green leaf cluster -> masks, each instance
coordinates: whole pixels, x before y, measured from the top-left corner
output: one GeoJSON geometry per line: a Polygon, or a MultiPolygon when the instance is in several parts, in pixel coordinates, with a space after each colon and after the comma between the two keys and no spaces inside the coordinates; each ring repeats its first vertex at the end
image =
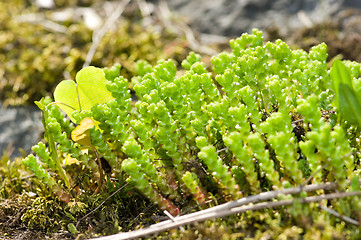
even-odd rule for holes
{"type": "MultiPolygon", "coordinates": [[[[245,34],[230,42],[232,52],[223,52],[211,59],[213,66],[209,70],[196,53],[191,53],[182,65],[184,69],[178,71],[173,60],[161,60],[154,66],[140,60],[137,66],[139,75],[129,81],[120,75],[120,65],[105,70],[83,69],[77,83],[83,82],[82,91],[91,96],[99,91],[111,93],[112,99],[96,102],[69,94],[71,102],[66,102],[77,110],[67,113],[76,124],[86,117],[92,118],[96,124],[90,130],[91,147],[74,142],[70,137],[71,124],[58,115],[60,103],[44,105],[44,126],[49,146],[47,151],[40,143],[37,148],[37,157],[42,159],[37,168],[32,154],[23,161],[50,188],[57,191],[44,175],[41,166],[48,164],[63,192],[74,198],[75,194],[70,190],[76,176],[80,173],[68,171],[66,177],[47,162],[61,162],[69,155],[78,160],[77,164],[91,172],[95,176],[82,185],[82,191],[89,192],[94,191],[94,185],[105,191],[110,184],[102,185],[98,177],[108,174],[107,183],[128,181],[134,190],[138,191],[161,209],[176,214],[195,203],[204,203],[208,197],[212,204],[286,186],[329,181],[338,181],[340,191],[352,190],[347,182],[357,181],[360,170],[360,156],[354,152],[360,147],[359,133],[348,119],[342,107],[353,109],[352,101],[345,87],[348,81],[354,82],[353,92],[357,95],[360,86],[358,78],[361,68],[359,63],[350,63],[352,74],[348,75],[351,80],[345,80],[343,66],[336,62],[331,72],[327,66],[327,47],[324,43],[314,47],[308,52],[301,50],[293,50],[285,43],[281,41],[263,43],[263,33],[255,29],[251,34],[245,34]],[[130,91],[131,83],[139,100],[133,103],[130,91]],[[335,116],[349,121],[349,126],[341,121],[331,122],[335,116]],[[78,102],[90,105],[83,109],[76,107],[78,102]],[[331,102],[335,95],[336,108],[331,102]],[[70,189],[66,183],[69,177],[70,189]],[[104,159],[101,165],[99,159],[104,159]]],[[[358,205],[346,204],[350,215],[355,214],[358,205]]],[[[62,89],[63,100],[68,93],[62,89]]],[[[70,86],[74,90],[74,81],[70,86]]]]}

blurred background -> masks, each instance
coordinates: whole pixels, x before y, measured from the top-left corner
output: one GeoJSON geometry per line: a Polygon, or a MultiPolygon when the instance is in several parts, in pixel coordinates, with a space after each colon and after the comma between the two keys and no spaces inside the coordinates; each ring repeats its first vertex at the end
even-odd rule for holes
{"type": "Polygon", "coordinates": [[[328,44],[329,60],[335,57],[352,60],[361,61],[361,2],[349,0],[182,0],[119,0],[115,1],[89,0],[17,0],[9,1],[1,0],[0,6],[0,156],[14,157],[29,153],[31,147],[42,138],[41,112],[34,106],[34,102],[44,96],[51,96],[56,84],[65,79],[74,79],[76,72],[85,66],[110,67],[117,62],[123,66],[121,74],[129,79],[136,74],[134,66],[135,62],[142,59],[154,64],[160,59],[174,58],[178,65],[192,51],[199,53],[208,64],[211,56],[228,49],[228,41],[256,28],[263,30],[266,41],[273,41],[280,38],[293,48],[301,48],[305,50],[322,42],[328,44]]]}

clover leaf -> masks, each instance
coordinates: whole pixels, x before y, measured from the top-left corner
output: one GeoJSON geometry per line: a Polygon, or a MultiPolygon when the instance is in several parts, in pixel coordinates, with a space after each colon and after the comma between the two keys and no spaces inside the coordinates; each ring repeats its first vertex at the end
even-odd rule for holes
{"type": "Polygon", "coordinates": [[[90,66],[83,69],[78,72],[75,79],[77,81],[69,80],[64,80],[58,84],[54,92],[54,97],[56,102],[59,103],[59,107],[68,115],[73,122],[76,122],[74,118],[72,117],[72,113],[76,110],[80,111],[85,110],[89,110],[96,104],[102,103],[106,103],[113,99],[111,93],[107,90],[106,85],[107,80],[106,79],[105,74],[102,69],[90,66]]]}

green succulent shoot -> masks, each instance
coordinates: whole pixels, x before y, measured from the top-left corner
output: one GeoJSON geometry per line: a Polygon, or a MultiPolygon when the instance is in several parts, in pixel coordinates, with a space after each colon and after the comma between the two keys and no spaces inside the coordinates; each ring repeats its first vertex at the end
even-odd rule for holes
{"type": "MultiPolygon", "coordinates": [[[[251,35],[245,34],[231,42],[232,53],[223,52],[211,59],[213,66],[209,71],[198,54],[192,53],[182,64],[183,70],[179,71],[172,60],[161,61],[155,66],[142,62],[138,62],[138,74],[131,82],[138,99],[136,103],[132,102],[129,81],[120,74],[120,65],[104,70],[93,67],[86,67],[78,73],[75,80],[65,80],[58,85],[54,93],[56,104],[50,104],[51,99],[44,99],[37,103],[43,111],[43,120],[47,144],[40,143],[32,149],[35,155],[30,155],[22,161],[51,191],[64,201],[73,201],[74,195],[73,187],[80,173],[63,164],[72,157],[79,166],[86,179],[76,186],[85,194],[113,190],[113,183],[130,182],[129,186],[145,196],[152,203],[174,215],[196,204],[202,204],[201,208],[216,204],[219,200],[226,201],[274,189],[279,189],[292,185],[304,185],[309,179],[312,183],[337,182],[342,191],[349,191],[348,182],[360,174],[359,154],[353,151],[361,147],[360,132],[343,124],[332,123],[327,114],[336,113],[351,125],[361,126],[360,98],[361,80],[356,78],[361,74],[361,65],[354,63],[335,61],[330,73],[327,64],[327,49],[325,43],[315,47],[308,53],[302,50],[292,50],[281,40],[264,44],[262,33],[256,30],[251,35]],[[72,121],[78,123],[77,128],[61,114],[57,105],[62,108],[72,121]],[[335,105],[331,104],[335,92],[335,105]],[[330,86],[332,77],[334,87],[330,86]]],[[[357,212],[360,205],[354,204],[348,206],[357,212]]]]}

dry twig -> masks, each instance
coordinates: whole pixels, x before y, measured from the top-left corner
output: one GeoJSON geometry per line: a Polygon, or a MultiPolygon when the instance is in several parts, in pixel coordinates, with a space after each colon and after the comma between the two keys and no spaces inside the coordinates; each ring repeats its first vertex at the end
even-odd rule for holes
{"type": "Polygon", "coordinates": [[[190,47],[193,51],[202,53],[208,55],[212,56],[218,54],[218,52],[210,48],[199,43],[196,38],[194,32],[188,25],[181,21],[177,21],[177,24],[175,24],[173,19],[172,18],[172,14],[169,9],[167,4],[166,1],[162,0],[159,4],[159,8],[160,16],[162,22],[165,26],[167,29],[171,29],[177,33],[183,33],[185,36],[188,42],[190,47]]]}
{"type": "Polygon", "coordinates": [[[30,13],[28,14],[24,14],[15,17],[15,20],[21,23],[24,22],[33,24],[37,24],[42,26],[47,29],[54,32],[66,33],[67,29],[67,28],[53,21],[49,20],[45,18],[44,14],[38,13],[30,13]]]}
{"type": "Polygon", "coordinates": [[[345,221],[346,222],[347,222],[354,225],[359,226],[360,224],[359,222],[347,216],[342,215],[337,212],[336,211],[321,205],[319,205],[319,208],[326,211],[332,215],[333,215],[345,221]]]}
{"type": "Polygon", "coordinates": [[[83,68],[89,66],[92,60],[98,46],[101,40],[112,24],[118,19],[125,9],[128,4],[129,4],[130,0],[124,0],[120,2],[118,6],[104,24],[98,31],[94,31],[93,36],[93,42],[90,48],[86,57],[86,59],[83,65],[83,68]]]}
{"type": "Polygon", "coordinates": [[[80,219],[78,221],[76,225],[76,229],[77,228],[82,220],[84,220],[84,219],[92,214],[97,210],[109,199],[123,189],[129,184],[127,183],[125,184],[110,195],[104,200],[94,209],[88,213],[80,219]]]}
{"type": "MultiPolygon", "coordinates": [[[[259,194],[242,198],[235,201],[230,202],[204,210],[186,215],[176,217],[170,220],[164,221],[136,231],[121,233],[115,235],[97,238],[99,240],[107,240],[114,239],[112,240],[132,239],[142,237],[185,225],[214,218],[223,217],[238,213],[249,211],[253,211],[267,208],[271,208],[293,204],[295,200],[294,199],[274,201],[269,199],[274,199],[281,195],[301,193],[303,191],[308,192],[322,189],[327,190],[335,190],[337,187],[337,183],[325,183],[323,184],[315,184],[304,186],[300,186],[293,188],[283,189],[275,191],[266,192],[259,194]]],[[[317,202],[326,199],[335,199],[361,195],[361,191],[357,191],[353,192],[339,192],[316,196],[312,196],[296,200],[303,203],[317,202]]]]}

